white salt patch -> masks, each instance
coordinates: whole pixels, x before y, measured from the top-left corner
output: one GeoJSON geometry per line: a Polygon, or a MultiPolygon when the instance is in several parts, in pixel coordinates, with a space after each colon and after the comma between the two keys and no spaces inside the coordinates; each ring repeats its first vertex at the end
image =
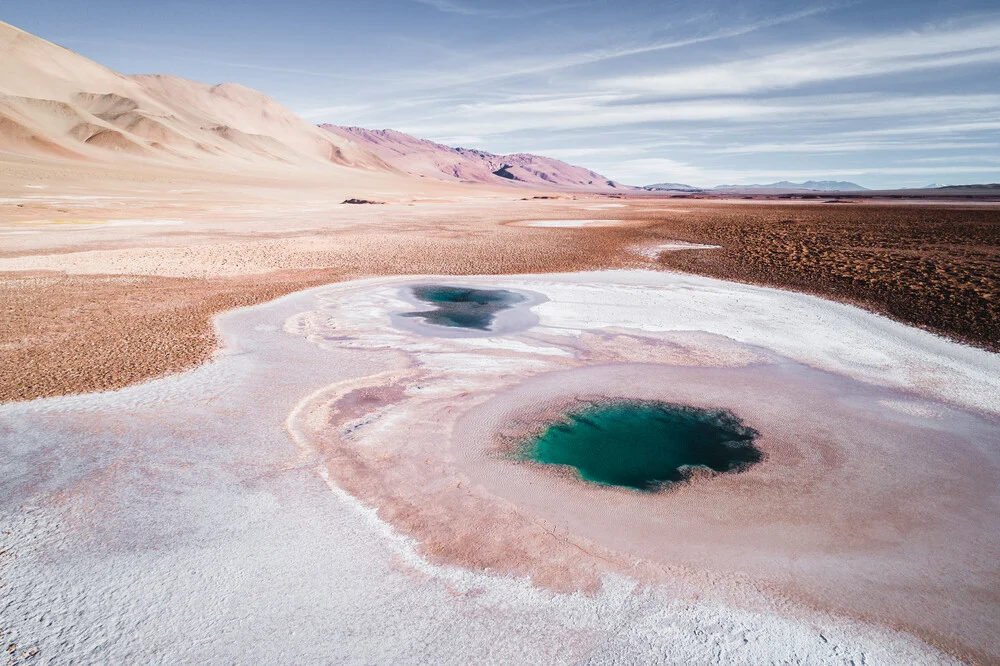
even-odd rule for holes
{"type": "MultiPolygon", "coordinates": [[[[628,329],[650,333],[670,331],[703,331],[776,352],[795,361],[876,384],[920,392],[927,396],[983,412],[1000,413],[1000,355],[958,344],[941,337],[850,306],[803,294],[675,273],[630,270],[530,276],[462,277],[462,283],[502,289],[518,289],[542,293],[550,300],[531,309],[541,320],[534,330],[573,336],[601,328],[628,329]]],[[[435,351],[473,356],[475,350],[459,342],[407,335],[392,327],[386,312],[398,311],[402,304],[396,296],[400,284],[452,279],[430,276],[406,279],[386,278],[327,287],[319,294],[320,308],[296,318],[295,327],[319,342],[328,337],[348,337],[351,348],[390,349],[432,355],[435,351]]]]}
{"type": "Polygon", "coordinates": [[[184,220],[176,219],[124,219],[122,220],[111,220],[102,225],[108,227],[146,226],[169,226],[186,224],[184,220]]]}
{"type": "Polygon", "coordinates": [[[591,226],[614,226],[625,221],[623,220],[595,219],[565,219],[563,220],[539,220],[523,221],[519,223],[521,226],[538,227],[567,227],[571,228],[591,226]]]}
{"type": "Polygon", "coordinates": [[[888,408],[908,415],[922,418],[939,419],[943,417],[944,413],[941,409],[933,407],[929,405],[924,405],[906,401],[898,400],[880,400],[879,404],[888,408]]]}
{"type": "Polygon", "coordinates": [[[550,345],[543,345],[531,344],[501,336],[483,338],[464,338],[460,339],[461,344],[471,347],[477,347],[487,350],[505,351],[519,353],[552,356],[572,357],[572,352],[550,345]]]}
{"type": "Polygon", "coordinates": [[[26,198],[34,200],[57,201],[63,200],[72,201],[93,201],[102,200],[125,199],[135,199],[139,197],[123,196],[91,195],[32,195],[26,198]]]}
{"type": "Polygon", "coordinates": [[[796,361],[881,385],[917,391],[931,397],[980,411],[1000,414],[1000,355],[959,344],[857,308],[808,295],[711,279],[697,276],[647,271],[613,271],[544,277],[536,281],[492,280],[498,287],[517,286],[543,293],[551,300],[534,308],[544,326],[578,330],[608,327],[623,327],[646,331],[704,331],[777,352],[796,361]]]}
{"type": "Polygon", "coordinates": [[[639,254],[654,259],[662,252],[671,251],[696,250],[703,249],[717,249],[723,247],[718,245],[712,245],[691,243],[684,241],[673,241],[673,242],[650,247],[639,248],[634,251],[639,254]]]}

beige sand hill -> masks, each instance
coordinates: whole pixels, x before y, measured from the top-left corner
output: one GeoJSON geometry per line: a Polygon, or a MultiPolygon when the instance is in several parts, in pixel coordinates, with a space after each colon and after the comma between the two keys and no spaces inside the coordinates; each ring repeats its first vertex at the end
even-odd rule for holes
{"type": "Polygon", "coordinates": [[[324,124],[322,128],[341,138],[358,142],[368,150],[403,172],[421,177],[442,178],[451,181],[497,184],[517,184],[537,187],[604,192],[628,191],[634,188],[615,182],[593,171],[551,158],[524,153],[505,155],[497,155],[483,151],[451,147],[419,138],[394,130],[372,130],[356,127],[346,127],[324,124]]]}
{"type": "Polygon", "coordinates": [[[23,155],[119,162],[124,157],[134,161],[183,165],[195,161],[221,164],[273,163],[294,165],[299,168],[338,165],[391,171],[381,160],[355,145],[316,128],[265,95],[236,84],[207,85],[171,76],[122,76],[75,53],[0,22],[0,150],[23,155]]]}

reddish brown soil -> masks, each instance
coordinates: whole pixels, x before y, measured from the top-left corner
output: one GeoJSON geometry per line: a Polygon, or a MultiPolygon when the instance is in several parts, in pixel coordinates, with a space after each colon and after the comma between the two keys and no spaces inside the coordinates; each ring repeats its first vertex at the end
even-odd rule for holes
{"type": "Polygon", "coordinates": [[[718,250],[662,253],[657,263],[667,268],[743,282],[777,286],[853,303],[912,325],[918,326],[991,350],[1000,351],[1000,212],[993,210],[859,205],[849,206],[763,206],[733,206],[682,219],[670,219],[649,229],[651,237],[674,238],[724,246],[718,250]]]}
{"type": "Polygon", "coordinates": [[[448,236],[430,239],[416,231],[372,239],[359,254],[331,256],[327,269],[289,270],[241,277],[202,279],[146,276],[82,275],[15,272],[0,275],[0,403],[67,394],[118,389],[163,374],[185,370],[209,360],[217,345],[212,324],[213,315],[231,309],[260,303],[309,287],[366,275],[514,273],[578,270],[612,263],[602,259],[628,256],[616,238],[607,243],[596,237],[548,234],[545,241],[517,234],[517,230],[501,226],[493,233],[463,238],[448,236]]]}
{"type": "Polygon", "coordinates": [[[0,276],[0,311],[4,324],[0,332],[0,401],[23,400],[72,393],[117,389],[148,378],[187,369],[207,360],[216,346],[210,318],[218,312],[265,301],[306,286],[336,280],[336,276],[266,276],[249,281],[120,276],[66,276],[52,273],[30,275],[11,273],[0,276]]]}
{"type": "Polygon", "coordinates": [[[303,265],[322,265],[324,269],[288,270],[242,277],[208,279],[11,273],[0,275],[0,402],[119,388],[153,377],[194,367],[210,358],[215,346],[211,316],[229,309],[263,302],[293,291],[354,276],[405,274],[498,274],[565,271],[636,266],[661,267],[738,281],[793,289],[851,303],[977,346],[1000,351],[1000,213],[995,209],[885,205],[754,204],[740,205],[683,201],[683,210],[662,212],[662,202],[633,202],[612,214],[630,221],[629,226],[582,229],[532,228],[480,224],[463,233],[456,223],[429,226],[401,225],[398,230],[359,238],[359,250],[350,255],[315,253],[303,265]],[[720,245],[723,249],[664,252],[655,264],[644,261],[633,249],[678,240],[720,245]]]}

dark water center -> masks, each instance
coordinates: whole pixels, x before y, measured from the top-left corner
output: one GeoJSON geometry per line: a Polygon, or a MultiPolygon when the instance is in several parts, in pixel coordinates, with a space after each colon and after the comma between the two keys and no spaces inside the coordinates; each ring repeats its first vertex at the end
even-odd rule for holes
{"type": "Polygon", "coordinates": [[[739,472],[762,459],[762,453],[752,444],[759,433],[743,424],[739,418],[725,410],[709,410],[660,402],[623,401],[590,406],[567,414],[564,420],[551,424],[538,436],[525,444],[520,453],[522,458],[546,464],[567,465],[576,468],[583,479],[600,484],[622,486],[647,491],[656,491],[671,483],[686,480],[692,468],[701,467],[724,473],[739,472]]]}
{"type": "Polygon", "coordinates": [[[496,289],[477,289],[435,285],[424,285],[411,288],[413,296],[421,301],[437,306],[432,310],[403,313],[402,317],[421,317],[429,324],[487,331],[490,327],[496,314],[526,300],[525,296],[511,291],[496,289]]]}

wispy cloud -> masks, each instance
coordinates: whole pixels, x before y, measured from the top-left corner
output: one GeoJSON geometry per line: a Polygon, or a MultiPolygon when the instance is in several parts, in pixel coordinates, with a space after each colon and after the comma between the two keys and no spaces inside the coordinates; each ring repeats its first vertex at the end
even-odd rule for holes
{"type": "Polygon", "coordinates": [[[447,0],[414,0],[419,4],[425,5],[446,13],[458,14],[467,16],[476,15],[480,15],[484,12],[481,9],[474,7],[447,0]]]}
{"type": "Polygon", "coordinates": [[[552,13],[571,8],[581,6],[581,3],[550,5],[538,5],[518,7],[510,5],[501,10],[490,8],[468,3],[459,2],[455,0],[412,0],[416,3],[430,7],[445,13],[466,16],[479,16],[493,18],[524,18],[552,13]]]}
{"type": "Polygon", "coordinates": [[[607,78],[597,86],[607,90],[678,97],[743,94],[792,88],[808,84],[864,77],[893,75],[907,72],[1000,62],[1000,21],[957,30],[912,32],[862,39],[842,40],[806,47],[798,45],[767,56],[695,67],[659,74],[607,78]]]}
{"type": "MultiPolygon", "coordinates": [[[[971,142],[967,141],[959,142],[874,141],[866,140],[813,142],[807,141],[791,143],[760,143],[729,146],[705,150],[710,154],[742,154],[755,155],[771,153],[784,154],[811,154],[856,153],[883,151],[895,151],[908,152],[942,150],[948,151],[998,148],[997,142],[971,142]]],[[[932,158],[936,160],[947,159],[954,160],[953,156],[948,158],[932,158]]]]}
{"type": "MultiPolygon", "coordinates": [[[[545,54],[528,58],[506,57],[499,62],[494,58],[484,64],[473,57],[468,58],[474,64],[449,72],[434,71],[425,74],[413,73],[408,77],[411,83],[423,84],[426,88],[437,88],[493,82],[506,79],[543,75],[583,66],[652,53],[661,52],[744,36],[760,31],[829,12],[855,2],[819,5],[755,22],[717,30],[705,35],[654,41],[642,44],[630,44],[594,49],[577,49],[565,54],[545,54]]],[[[454,13],[482,14],[480,10],[446,0],[413,0],[418,3],[431,5],[443,11],[445,6],[451,7],[454,13]]],[[[575,5],[559,5],[558,8],[570,8],[575,5]]]]}
{"type": "MultiPolygon", "coordinates": [[[[543,75],[552,69],[663,49],[740,34],[825,11],[827,7],[816,7],[744,27],[680,41],[572,54],[554,62],[524,60],[498,72],[471,71],[444,78],[450,85],[406,96],[405,107],[396,98],[369,105],[365,112],[382,124],[396,124],[393,118],[404,118],[405,129],[435,137],[456,135],[487,137],[517,132],[647,127],[660,123],[716,123],[719,128],[732,123],[817,123],[869,118],[932,116],[951,117],[957,134],[960,119],[971,132],[976,125],[986,128],[1000,119],[1000,96],[988,94],[937,95],[882,93],[831,95],[815,94],[778,98],[760,93],[849,78],[1000,62],[1000,21],[994,20],[952,30],[926,30],[859,39],[846,39],[806,47],[796,44],[766,56],[684,69],[653,76],[606,77],[595,81],[582,77],[560,81],[564,90],[535,95],[522,92],[504,93],[503,88],[477,89],[468,87],[492,76],[543,75]]],[[[305,112],[311,117],[320,118],[324,109],[305,112]]],[[[904,127],[879,131],[911,131],[904,127]]]]}
{"type": "Polygon", "coordinates": [[[744,36],[765,29],[793,22],[830,11],[853,3],[841,3],[816,6],[749,24],[721,30],[702,36],[656,42],[644,45],[600,50],[579,54],[573,59],[556,65],[561,68],[669,50],[720,40],[744,36]]]}
{"type": "MultiPolygon", "coordinates": [[[[956,159],[952,156],[938,156],[932,157],[908,158],[903,162],[913,164],[925,163],[923,164],[940,163],[954,163],[956,159]]],[[[1000,157],[988,155],[978,155],[971,159],[985,168],[993,169],[997,169],[997,165],[1000,165],[1000,157]]],[[[991,145],[995,147],[996,143],[991,145]]]]}
{"type": "Polygon", "coordinates": [[[966,95],[863,95],[847,94],[787,97],[774,99],[734,98],[646,102],[623,95],[554,96],[539,99],[463,104],[444,114],[438,114],[430,121],[409,126],[412,131],[428,134],[457,131],[482,136],[529,130],[563,130],[676,122],[759,123],[779,121],[786,125],[852,119],[920,116],[965,113],[987,114],[989,122],[1000,120],[1000,94],[966,95]]]}
{"type": "Polygon", "coordinates": [[[863,137],[929,135],[942,135],[967,134],[982,132],[1000,131],[1000,118],[993,120],[951,123],[947,122],[938,122],[930,124],[920,124],[901,127],[885,128],[869,130],[850,130],[843,132],[842,136],[848,137],[859,136],[863,137]]]}

